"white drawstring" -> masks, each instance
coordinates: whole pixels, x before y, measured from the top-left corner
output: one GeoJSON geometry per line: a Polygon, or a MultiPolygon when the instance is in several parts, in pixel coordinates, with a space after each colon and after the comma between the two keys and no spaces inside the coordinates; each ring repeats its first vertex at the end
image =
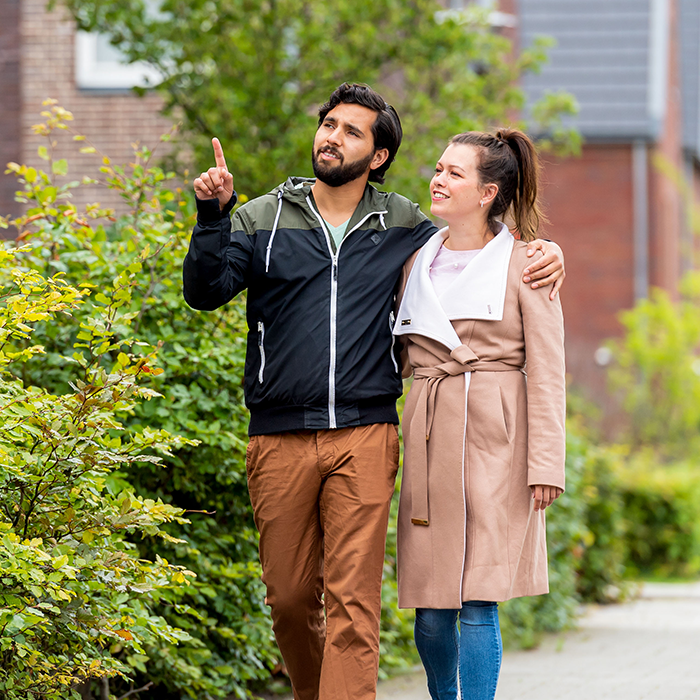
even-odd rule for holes
{"type": "Polygon", "coordinates": [[[383,213],[379,215],[379,216],[381,224],[385,231],[387,228],[384,220],[384,216],[383,213]]]}
{"type": "Polygon", "coordinates": [[[278,207],[272,230],[266,251],[266,266],[265,271],[268,272],[270,259],[271,251],[279,220],[282,206],[283,189],[280,189],[277,194],[278,200],[278,207]]]}

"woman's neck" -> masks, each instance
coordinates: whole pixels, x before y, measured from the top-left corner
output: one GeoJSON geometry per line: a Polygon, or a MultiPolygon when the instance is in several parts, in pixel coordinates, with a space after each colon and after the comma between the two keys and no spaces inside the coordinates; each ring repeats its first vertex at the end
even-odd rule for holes
{"type": "Polygon", "coordinates": [[[490,228],[487,219],[480,217],[477,219],[470,219],[448,222],[448,234],[444,244],[449,250],[471,250],[483,248],[495,235],[490,228]]]}

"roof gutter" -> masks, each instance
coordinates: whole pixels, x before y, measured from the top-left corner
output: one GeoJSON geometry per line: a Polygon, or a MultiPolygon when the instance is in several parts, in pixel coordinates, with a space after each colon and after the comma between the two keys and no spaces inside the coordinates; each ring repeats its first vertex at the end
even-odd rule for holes
{"type": "Polygon", "coordinates": [[[632,152],[633,213],[634,223],[633,248],[634,252],[634,301],[647,298],[649,290],[649,204],[648,181],[648,144],[642,140],[638,140],[633,143],[632,152]]]}
{"type": "Polygon", "coordinates": [[[652,139],[655,140],[659,138],[666,115],[668,92],[668,82],[670,43],[670,0],[650,0],[649,27],[648,78],[647,105],[647,112],[652,139]]]}

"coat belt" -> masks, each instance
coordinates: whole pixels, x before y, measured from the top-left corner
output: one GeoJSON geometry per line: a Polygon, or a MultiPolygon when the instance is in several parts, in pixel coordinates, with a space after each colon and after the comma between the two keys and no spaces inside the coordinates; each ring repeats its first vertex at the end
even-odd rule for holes
{"type": "Polygon", "coordinates": [[[478,359],[471,350],[465,346],[461,347],[451,353],[452,357],[459,357],[465,359],[471,355],[471,361],[466,362],[455,359],[433,367],[414,368],[414,382],[420,383],[416,407],[411,423],[411,450],[412,462],[411,499],[412,504],[411,523],[418,525],[429,525],[429,487],[428,444],[433,424],[437,391],[440,382],[447,377],[482,371],[491,372],[523,371],[523,367],[518,367],[499,361],[483,361],[478,359]]]}

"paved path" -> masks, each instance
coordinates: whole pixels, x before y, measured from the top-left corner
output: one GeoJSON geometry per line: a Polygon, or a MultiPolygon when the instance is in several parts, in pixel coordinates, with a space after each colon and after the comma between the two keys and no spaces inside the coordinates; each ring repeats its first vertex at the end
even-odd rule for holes
{"type": "MultiPolygon", "coordinates": [[[[692,584],[644,584],[639,599],[623,605],[591,606],[580,620],[578,630],[548,637],[537,650],[509,652],[505,654],[496,700],[700,700],[700,582],[692,584]]],[[[378,700],[430,700],[422,671],[395,678],[379,685],[378,700]]]]}

